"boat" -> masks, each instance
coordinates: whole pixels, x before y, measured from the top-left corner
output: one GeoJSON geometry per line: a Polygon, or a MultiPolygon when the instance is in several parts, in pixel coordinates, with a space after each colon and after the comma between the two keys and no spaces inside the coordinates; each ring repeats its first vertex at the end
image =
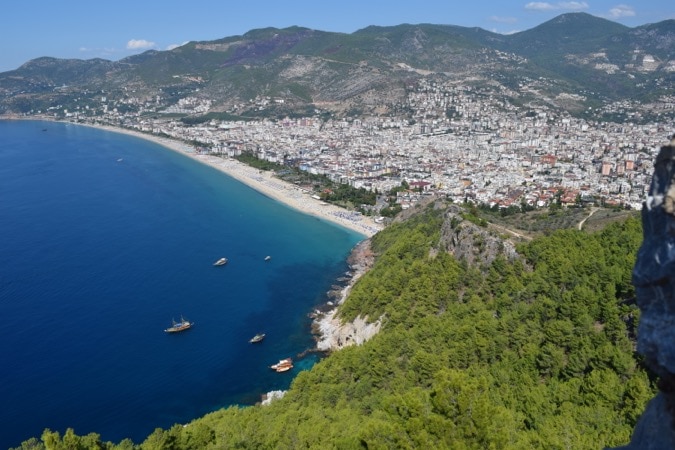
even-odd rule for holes
{"type": "Polygon", "coordinates": [[[273,364],[273,365],[269,367],[277,372],[285,372],[293,368],[292,358],[281,359],[277,364],[273,364]]]}
{"type": "Polygon", "coordinates": [[[216,266],[220,266],[225,265],[228,261],[228,259],[224,257],[219,259],[212,265],[216,266]]]}
{"type": "Polygon", "coordinates": [[[184,331],[189,329],[195,324],[193,323],[188,321],[181,316],[181,318],[180,322],[176,322],[175,320],[172,320],[172,326],[164,330],[165,332],[170,333],[175,333],[184,331]]]}
{"type": "Polygon", "coordinates": [[[267,261],[271,260],[271,255],[270,257],[269,255],[265,257],[264,260],[267,261]]]}
{"type": "Polygon", "coordinates": [[[265,337],[265,335],[264,333],[261,333],[257,334],[252,338],[248,341],[251,343],[258,343],[262,341],[265,337]]]}
{"type": "Polygon", "coordinates": [[[277,373],[285,372],[291,370],[293,367],[292,363],[287,365],[284,365],[280,366],[275,369],[277,373]]]}

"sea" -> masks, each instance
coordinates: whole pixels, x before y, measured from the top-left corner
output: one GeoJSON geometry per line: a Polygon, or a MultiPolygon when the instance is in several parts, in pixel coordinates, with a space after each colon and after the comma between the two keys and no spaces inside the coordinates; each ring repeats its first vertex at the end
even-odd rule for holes
{"type": "Polygon", "coordinates": [[[104,441],[119,442],[127,437],[140,444],[155,428],[183,424],[222,407],[256,404],[267,391],[287,389],[297,372],[309,369],[321,356],[315,352],[309,313],[327,301],[326,292],[349,269],[346,260],[351,250],[364,236],[324,220],[297,211],[258,192],[211,167],[151,141],[91,127],[51,121],[0,121],[0,362],[0,394],[5,406],[0,409],[0,448],[15,447],[47,428],[62,433],[70,427],[78,434],[99,433],[104,441]],[[192,329],[172,335],[163,331],[182,317],[194,323],[192,329]],[[293,371],[276,373],[268,367],[285,357],[296,358],[293,371]],[[267,335],[258,345],[247,341],[259,332],[267,335]],[[223,256],[229,260],[223,267],[212,264],[223,256]]]}

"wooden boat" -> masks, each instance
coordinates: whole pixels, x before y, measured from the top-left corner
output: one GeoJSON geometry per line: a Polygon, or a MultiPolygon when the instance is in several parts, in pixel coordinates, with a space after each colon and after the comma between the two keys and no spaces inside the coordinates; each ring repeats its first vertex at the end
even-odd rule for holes
{"type": "Polygon", "coordinates": [[[285,372],[291,370],[293,367],[292,363],[287,365],[284,365],[280,366],[275,369],[277,373],[285,372]]]}
{"type": "Polygon", "coordinates": [[[265,335],[264,333],[261,333],[257,334],[252,338],[248,341],[251,343],[258,343],[262,341],[265,337],[265,335]]]}
{"type": "Polygon", "coordinates": [[[273,365],[269,367],[277,372],[285,372],[293,368],[292,359],[290,358],[280,360],[277,364],[273,364],[273,365]]]}
{"type": "Polygon", "coordinates": [[[194,324],[185,319],[181,316],[181,321],[179,322],[174,321],[176,320],[172,320],[172,326],[164,330],[165,332],[170,333],[175,333],[184,331],[190,329],[194,324]]]}
{"type": "Polygon", "coordinates": [[[225,265],[228,261],[228,259],[224,257],[219,259],[212,265],[216,266],[220,266],[225,265]]]}

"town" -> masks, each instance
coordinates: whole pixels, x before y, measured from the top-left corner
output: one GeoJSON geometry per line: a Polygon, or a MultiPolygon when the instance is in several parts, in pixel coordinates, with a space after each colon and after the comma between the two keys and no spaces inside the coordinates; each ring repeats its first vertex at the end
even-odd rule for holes
{"type": "MultiPolygon", "coordinates": [[[[227,121],[216,119],[189,125],[178,116],[206,114],[210,109],[210,101],[191,94],[168,106],[160,98],[146,99],[127,93],[123,99],[113,101],[105,95],[98,97],[99,103],[71,109],[56,107],[34,113],[77,122],[121,127],[192,143],[201,151],[227,157],[250,153],[261,159],[281,164],[291,164],[309,173],[325,175],[333,181],[381,193],[388,192],[405,182],[410,189],[398,192],[397,202],[404,210],[426,195],[444,196],[456,202],[470,202],[505,208],[513,206],[544,207],[556,201],[564,206],[588,204],[640,209],[649,185],[655,156],[660,146],[667,144],[674,131],[675,96],[659,99],[654,104],[642,105],[627,102],[608,104],[595,114],[615,115],[628,119],[622,122],[582,119],[555,107],[514,105],[506,99],[515,95],[498,83],[479,87],[419,78],[407,88],[405,102],[388,107],[389,114],[336,118],[318,114],[310,117],[227,121]],[[638,120],[643,114],[662,122],[638,120]]],[[[285,102],[282,98],[257,97],[245,105],[234,105],[230,112],[253,107],[263,110],[271,104],[285,102]]],[[[536,79],[531,84],[518,86],[521,92],[536,89],[536,79]]],[[[564,102],[572,94],[561,94],[550,103],[564,102]]]]}

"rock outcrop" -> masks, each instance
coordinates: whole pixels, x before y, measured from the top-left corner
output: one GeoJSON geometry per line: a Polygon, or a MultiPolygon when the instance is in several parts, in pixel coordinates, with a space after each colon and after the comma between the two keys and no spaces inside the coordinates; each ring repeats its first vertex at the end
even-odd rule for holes
{"type": "Polygon", "coordinates": [[[675,445],[675,175],[675,138],[668,146],[662,147],[656,161],[649,194],[642,208],[643,240],[633,272],[633,281],[637,294],[637,302],[641,312],[638,334],[637,351],[644,356],[646,365],[659,376],[659,393],[650,403],[636,426],[631,442],[621,449],[627,450],[674,449],[675,445]]]}
{"type": "Polygon", "coordinates": [[[464,260],[470,265],[476,265],[486,267],[490,265],[498,255],[503,255],[509,260],[519,258],[514,245],[509,241],[502,238],[488,228],[477,225],[464,218],[465,210],[455,205],[450,205],[447,209],[441,232],[440,246],[460,261],[464,260]]]}
{"type": "Polygon", "coordinates": [[[361,345],[379,332],[381,325],[381,318],[372,323],[368,322],[368,317],[357,316],[352,322],[341,323],[335,316],[337,310],[332,310],[318,321],[318,325],[321,338],[317,343],[317,349],[321,351],[330,351],[337,350],[352,345],[361,345]]]}
{"type": "Polygon", "coordinates": [[[419,213],[421,209],[430,207],[433,202],[433,208],[444,210],[444,221],[442,226],[440,239],[437,251],[444,251],[450,253],[459,261],[464,261],[469,265],[475,265],[485,267],[489,266],[497,256],[502,255],[509,260],[520,258],[513,243],[503,238],[497,233],[488,227],[488,223],[484,221],[482,226],[468,219],[467,209],[455,204],[448,204],[446,200],[430,197],[421,201],[414,207],[403,211],[396,217],[395,222],[399,222],[407,220],[412,216],[419,213]]]}
{"type": "MultiPolygon", "coordinates": [[[[336,317],[337,309],[335,308],[315,318],[314,329],[318,335],[317,346],[318,351],[330,351],[337,350],[350,345],[359,345],[366,341],[379,332],[381,325],[381,320],[369,323],[367,317],[357,317],[354,321],[343,323],[336,317]]],[[[355,247],[348,260],[349,265],[352,272],[352,276],[348,284],[339,291],[334,291],[330,297],[337,297],[337,305],[341,304],[347,297],[352,287],[357,280],[372,267],[374,256],[370,246],[370,240],[364,240],[355,247]]]]}

